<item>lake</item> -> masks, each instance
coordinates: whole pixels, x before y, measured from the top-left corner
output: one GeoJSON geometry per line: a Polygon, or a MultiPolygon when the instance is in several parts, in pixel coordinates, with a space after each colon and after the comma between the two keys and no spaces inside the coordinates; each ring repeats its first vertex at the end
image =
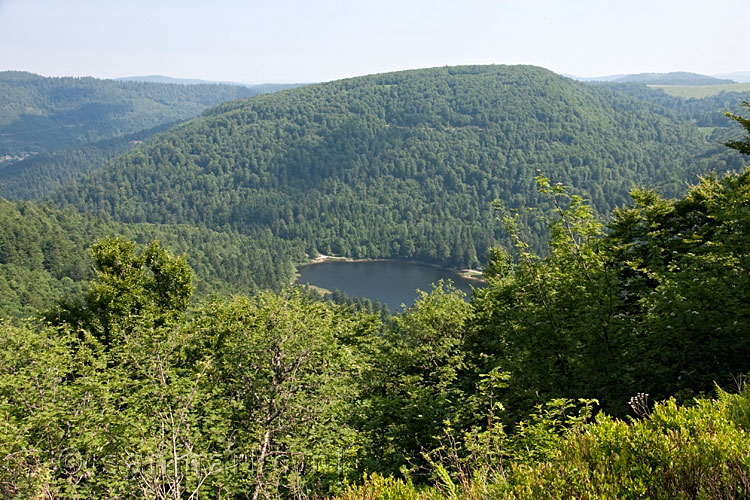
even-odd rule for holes
{"type": "Polygon", "coordinates": [[[408,306],[412,305],[417,297],[417,289],[429,292],[432,288],[431,284],[440,280],[453,281],[455,287],[465,292],[468,298],[471,294],[471,286],[482,286],[481,282],[467,279],[451,270],[415,263],[396,261],[367,261],[361,262],[328,261],[300,266],[297,271],[301,274],[296,283],[307,284],[331,290],[337,289],[351,297],[363,297],[386,304],[392,312],[400,311],[402,303],[408,306]]]}

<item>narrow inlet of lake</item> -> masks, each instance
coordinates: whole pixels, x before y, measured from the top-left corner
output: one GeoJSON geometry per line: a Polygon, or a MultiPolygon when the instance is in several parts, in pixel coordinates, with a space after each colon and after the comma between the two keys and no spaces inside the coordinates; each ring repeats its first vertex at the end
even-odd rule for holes
{"type": "Polygon", "coordinates": [[[467,301],[470,297],[472,287],[484,286],[482,282],[465,278],[453,271],[422,264],[398,261],[368,261],[358,262],[336,261],[328,261],[320,263],[308,264],[298,267],[300,275],[295,284],[307,284],[332,291],[337,289],[350,297],[363,297],[386,304],[393,313],[402,310],[402,305],[411,306],[417,297],[417,289],[427,292],[432,291],[432,284],[441,280],[445,282],[452,281],[455,287],[467,294],[467,301]]]}

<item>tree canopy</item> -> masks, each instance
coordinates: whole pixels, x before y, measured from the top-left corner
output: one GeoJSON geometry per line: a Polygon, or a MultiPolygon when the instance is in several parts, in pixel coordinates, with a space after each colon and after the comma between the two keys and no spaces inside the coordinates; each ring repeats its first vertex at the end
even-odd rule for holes
{"type": "MultiPolygon", "coordinates": [[[[101,218],[30,202],[0,202],[0,496],[4,498],[744,498],[750,478],[750,392],[744,382],[750,357],[750,166],[736,172],[722,172],[742,157],[709,155],[681,172],[707,161],[717,167],[677,197],[667,197],[652,186],[631,190],[630,199],[602,217],[579,189],[558,181],[557,172],[586,177],[562,154],[568,139],[605,150],[594,134],[569,135],[553,125],[611,125],[649,114],[646,107],[624,98],[618,120],[604,114],[581,115],[586,107],[559,107],[559,116],[543,106],[515,107],[524,114],[531,138],[545,138],[533,151],[558,151],[561,171],[533,174],[533,195],[511,183],[531,174],[520,167],[498,198],[485,229],[474,204],[486,173],[508,172],[509,165],[459,149],[449,136],[506,144],[500,139],[515,126],[503,106],[469,107],[470,100],[418,99],[424,91],[455,97],[474,84],[495,96],[548,104],[555,99],[605,104],[601,94],[534,68],[448,68],[339,82],[222,106],[112,164],[122,168],[105,171],[73,190],[68,201],[89,202],[101,218]],[[491,246],[485,268],[487,286],[476,290],[468,303],[449,283],[438,283],[411,307],[391,317],[355,301],[327,301],[310,290],[289,286],[291,263],[323,247],[341,254],[425,256],[439,262],[468,262],[478,258],[477,242],[505,237],[512,244],[491,246]],[[405,209],[380,226],[371,215],[405,209]],[[235,141],[234,129],[258,142],[235,141]],[[529,215],[524,199],[536,199],[529,215]]],[[[636,141],[678,159],[705,146],[689,128],[656,120],[636,141]]],[[[647,170],[673,164],[645,161],[636,151],[617,150],[647,170]]],[[[605,164],[588,172],[619,183],[605,164]]],[[[520,150],[489,149],[513,158],[520,150]]],[[[671,172],[653,178],[671,185],[671,172]]],[[[743,153],[747,140],[729,144],[743,153]]]]}
{"type": "MultiPolygon", "coordinates": [[[[494,220],[490,202],[499,198],[511,209],[545,204],[533,186],[537,169],[577,189],[601,215],[627,202],[629,188],[645,182],[671,196],[683,193],[685,183],[709,168],[722,172],[742,165],[740,156],[709,145],[692,123],[626,96],[571,81],[541,68],[518,66],[440,68],[369,76],[304,87],[220,105],[195,120],[176,127],[122,157],[77,186],[57,191],[55,202],[126,222],[184,223],[247,234],[265,230],[315,256],[317,252],[363,258],[399,258],[457,267],[477,266],[503,234],[494,220]]],[[[535,247],[541,248],[545,227],[535,222],[530,231],[535,247]]]]}

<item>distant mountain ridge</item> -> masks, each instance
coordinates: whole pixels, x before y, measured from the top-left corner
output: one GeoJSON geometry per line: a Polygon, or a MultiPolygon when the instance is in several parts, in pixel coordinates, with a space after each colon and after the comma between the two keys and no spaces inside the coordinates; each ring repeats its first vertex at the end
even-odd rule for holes
{"type": "Polygon", "coordinates": [[[197,79],[177,78],[161,75],[145,75],[143,76],[132,76],[113,78],[117,81],[134,81],[139,82],[162,83],[190,85],[207,84],[223,84],[243,86],[247,87],[252,85],[243,83],[233,82],[222,82],[197,79]]]}
{"type": "Polygon", "coordinates": [[[134,134],[139,136],[131,138],[135,144],[167,126],[198,116],[203,110],[222,102],[277,91],[294,86],[268,84],[252,86],[217,84],[176,85],[168,83],[106,80],[89,77],[47,77],[22,71],[2,71],[0,75],[0,195],[15,199],[41,195],[64,182],[69,182],[102,165],[110,158],[132,146],[125,138],[134,134]]]}
{"type": "Polygon", "coordinates": [[[668,73],[651,73],[629,74],[622,74],[588,78],[572,76],[570,77],[580,81],[597,82],[628,83],[637,83],[649,85],[717,85],[734,83],[736,81],[729,79],[723,79],[715,77],[687,72],[670,72],[668,73]]]}
{"type": "Polygon", "coordinates": [[[709,76],[686,72],[672,72],[670,73],[646,73],[630,75],[614,80],[619,83],[641,83],[649,85],[716,85],[733,83],[733,80],[720,79],[709,76]]]}
{"type": "Polygon", "coordinates": [[[125,82],[84,77],[46,77],[26,72],[0,72],[0,155],[18,152],[41,152],[113,138],[152,128],[166,123],[185,120],[196,116],[206,108],[227,100],[256,95],[260,92],[248,87],[224,85],[173,85],[161,83],[125,82]]]}
{"type": "Polygon", "coordinates": [[[257,94],[266,93],[307,85],[307,83],[272,83],[252,84],[228,81],[216,81],[197,79],[177,78],[161,75],[147,75],[145,76],[132,76],[115,78],[116,81],[130,81],[150,83],[160,83],[184,85],[229,85],[240,86],[250,88],[258,91],[257,94]]]}
{"type": "Polygon", "coordinates": [[[736,72],[714,75],[717,78],[721,78],[730,79],[740,83],[745,83],[750,82],[750,71],[745,71],[743,72],[736,72]]]}

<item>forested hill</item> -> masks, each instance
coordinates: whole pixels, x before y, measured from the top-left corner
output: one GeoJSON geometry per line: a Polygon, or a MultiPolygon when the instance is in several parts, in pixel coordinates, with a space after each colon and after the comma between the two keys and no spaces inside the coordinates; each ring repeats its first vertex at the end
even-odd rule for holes
{"type": "Polygon", "coordinates": [[[114,158],[132,149],[138,144],[154,134],[164,131],[175,123],[169,123],[154,128],[115,138],[29,155],[22,160],[8,161],[0,163],[0,197],[16,200],[26,200],[39,199],[47,194],[76,180],[101,167],[114,158]]]}
{"type": "Polygon", "coordinates": [[[649,73],[613,75],[588,78],[569,75],[576,80],[591,83],[598,82],[617,83],[621,84],[626,83],[648,85],[678,85],[691,86],[722,85],[736,83],[733,79],[714,77],[700,74],[685,72],[672,72],[668,73],[649,73]]]}
{"type": "MultiPolygon", "coordinates": [[[[691,120],[699,127],[707,127],[718,136],[716,140],[725,140],[727,134],[737,136],[742,135],[742,130],[737,123],[726,119],[725,112],[739,113],[742,109],[742,102],[750,100],[750,91],[735,91],[732,86],[726,86],[726,90],[704,97],[683,98],[670,95],[661,88],[639,83],[589,82],[589,84],[610,89],[650,103],[662,106],[681,115],[685,118],[691,120]]],[[[716,88],[724,88],[723,85],[716,88]]]]}
{"type": "Polygon", "coordinates": [[[196,289],[199,298],[218,293],[241,293],[252,294],[261,290],[278,289],[291,281],[294,271],[290,261],[301,259],[301,252],[290,244],[273,238],[268,230],[246,235],[218,232],[186,225],[126,224],[84,216],[73,210],[56,210],[34,202],[11,202],[0,198],[0,311],[0,317],[24,317],[52,307],[57,301],[74,299],[94,276],[93,263],[88,249],[98,239],[116,234],[125,236],[142,244],[158,239],[188,258],[196,274],[196,289]]]}
{"type": "Polygon", "coordinates": [[[0,71],[0,156],[47,151],[122,136],[168,123],[193,118],[209,107],[224,101],[251,96],[271,90],[266,87],[251,88],[234,85],[177,85],[161,83],[131,82],[85,78],[61,77],[49,78],[26,72],[0,71]]]}
{"type": "Polygon", "coordinates": [[[673,72],[669,73],[646,73],[626,75],[612,79],[611,82],[624,83],[638,83],[652,85],[716,85],[733,83],[732,80],[718,78],[694,73],[684,72],[673,72]]]}
{"type": "MultiPolygon", "coordinates": [[[[581,192],[602,213],[626,202],[633,185],[651,185],[667,195],[676,195],[700,172],[741,167],[740,156],[708,144],[693,124],[663,109],[613,91],[584,85],[540,68],[527,66],[475,66],[441,68],[374,75],[293,89],[218,105],[197,119],[175,127],[115,161],[78,186],[56,192],[55,201],[128,222],[186,223],[247,233],[267,228],[276,236],[303,246],[310,255],[316,251],[362,257],[392,257],[463,266],[477,264],[493,241],[501,236],[492,211],[492,201],[498,197],[509,209],[542,206],[533,180],[539,170],[581,192]]],[[[531,231],[541,231],[541,223],[531,231]]]]}

